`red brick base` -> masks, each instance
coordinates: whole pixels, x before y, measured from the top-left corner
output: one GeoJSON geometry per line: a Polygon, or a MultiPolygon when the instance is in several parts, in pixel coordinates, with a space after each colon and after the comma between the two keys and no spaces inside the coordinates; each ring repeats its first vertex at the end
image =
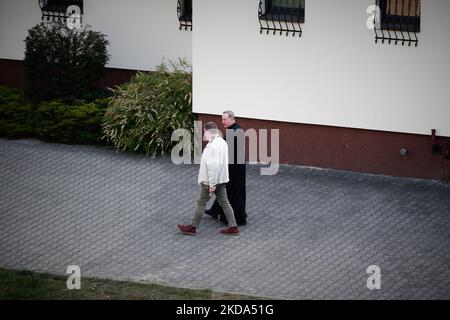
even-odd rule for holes
{"type": "MultiPolygon", "coordinates": [[[[236,117],[237,122],[245,129],[279,129],[280,141],[280,163],[318,167],[396,176],[445,180],[449,177],[445,166],[450,169],[450,159],[446,159],[443,154],[439,155],[432,154],[431,149],[430,136],[425,135],[397,133],[327,126],[292,123],[240,118],[236,117]],[[400,148],[406,148],[408,152],[407,156],[401,156],[400,148]]],[[[221,116],[198,114],[198,120],[205,122],[214,121],[221,127],[221,116]]],[[[450,141],[450,137],[437,137],[437,141],[442,145],[445,152],[445,142],[450,141]]]]}
{"type": "MultiPolygon", "coordinates": [[[[17,88],[24,89],[25,87],[24,66],[23,61],[17,60],[4,59],[0,59],[0,85],[4,85],[17,88]]],[[[101,86],[106,87],[113,87],[129,80],[132,76],[136,74],[137,70],[130,70],[111,68],[106,68],[106,73],[100,82],[101,86]]]]}

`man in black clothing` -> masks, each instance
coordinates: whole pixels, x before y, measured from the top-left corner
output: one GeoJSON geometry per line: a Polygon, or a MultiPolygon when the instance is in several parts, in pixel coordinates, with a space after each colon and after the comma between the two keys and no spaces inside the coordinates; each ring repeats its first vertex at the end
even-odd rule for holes
{"type": "MultiPolygon", "coordinates": [[[[227,141],[229,148],[229,152],[231,155],[231,145],[234,144],[233,152],[234,156],[229,162],[229,181],[226,186],[227,196],[233,209],[237,225],[246,225],[247,221],[246,204],[246,169],[244,149],[245,139],[238,140],[234,134],[226,134],[227,141]],[[231,138],[235,141],[230,141],[231,138]]],[[[234,113],[229,110],[223,112],[222,119],[222,124],[226,130],[234,130],[232,133],[241,128],[238,123],[235,122],[234,113]]],[[[220,221],[227,223],[226,218],[220,206],[216,200],[210,210],[205,210],[205,213],[216,219],[220,217],[220,221]]]]}

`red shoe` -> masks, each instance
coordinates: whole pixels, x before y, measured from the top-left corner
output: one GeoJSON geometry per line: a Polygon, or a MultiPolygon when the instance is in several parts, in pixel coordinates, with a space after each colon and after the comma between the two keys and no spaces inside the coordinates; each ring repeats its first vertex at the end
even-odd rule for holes
{"type": "Polygon", "coordinates": [[[194,227],[191,225],[185,225],[179,224],[177,225],[179,229],[183,234],[192,235],[196,235],[196,227],[194,227]]]}
{"type": "Polygon", "coordinates": [[[223,229],[219,232],[226,235],[239,235],[240,233],[239,228],[237,227],[228,227],[230,228],[223,229]]]}

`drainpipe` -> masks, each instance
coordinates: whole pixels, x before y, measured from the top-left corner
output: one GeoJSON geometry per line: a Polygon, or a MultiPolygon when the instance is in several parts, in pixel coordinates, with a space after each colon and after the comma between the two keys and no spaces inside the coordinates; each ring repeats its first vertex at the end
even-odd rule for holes
{"type": "Polygon", "coordinates": [[[432,129],[431,132],[431,140],[432,154],[442,154],[442,147],[437,143],[436,138],[436,129],[432,129]]]}
{"type": "Polygon", "coordinates": [[[445,146],[445,150],[444,155],[447,160],[450,159],[450,142],[448,141],[446,141],[445,146]]]}
{"type": "Polygon", "coordinates": [[[445,164],[444,163],[445,169],[445,180],[447,183],[450,182],[448,166],[448,164],[450,161],[450,145],[449,141],[446,141],[445,146],[444,158],[445,164]]]}
{"type": "Polygon", "coordinates": [[[436,129],[432,129],[431,132],[431,137],[430,141],[431,145],[431,150],[432,154],[439,155],[443,155],[444,157],[444,163],[445,181],[448,182],[450,181],[449,176],[449,172],[448,165],[450,158],[450,142],[446,140],[442,147],[442,145],[438,143],[436,135],[436,129]]]}

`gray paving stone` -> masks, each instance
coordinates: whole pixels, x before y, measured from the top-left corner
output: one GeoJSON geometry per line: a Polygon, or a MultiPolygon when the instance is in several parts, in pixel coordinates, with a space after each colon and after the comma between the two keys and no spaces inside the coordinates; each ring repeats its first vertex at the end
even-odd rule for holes
{"type": "Polygon", "coordinates": [[[82,275],[133,281],[154,281],[180,287],[203,288],[288,299],[450,299],[450,185],[441,182],[399,178],[283,165],[276,176],[260,176],[258,166],[248,166],[247,184],[249,221],[239,237],[223,237],[218,233],[222,225],[207,216],[202,220],[197,237],[187,237],[177,232],[176,223],[190,222],[198,193],[196,165],[176,166],[166,156],[153,159],[140,155],[122,153],[103,147],[48,144],[32,140],[13,141],[0,139],[0,267],[64,274],[68,265],[76,264],[81,267],[82,275]],[[380,266],[382,274],[382,290],[367,290],[367,267],[373,264],[380,266]]]}

